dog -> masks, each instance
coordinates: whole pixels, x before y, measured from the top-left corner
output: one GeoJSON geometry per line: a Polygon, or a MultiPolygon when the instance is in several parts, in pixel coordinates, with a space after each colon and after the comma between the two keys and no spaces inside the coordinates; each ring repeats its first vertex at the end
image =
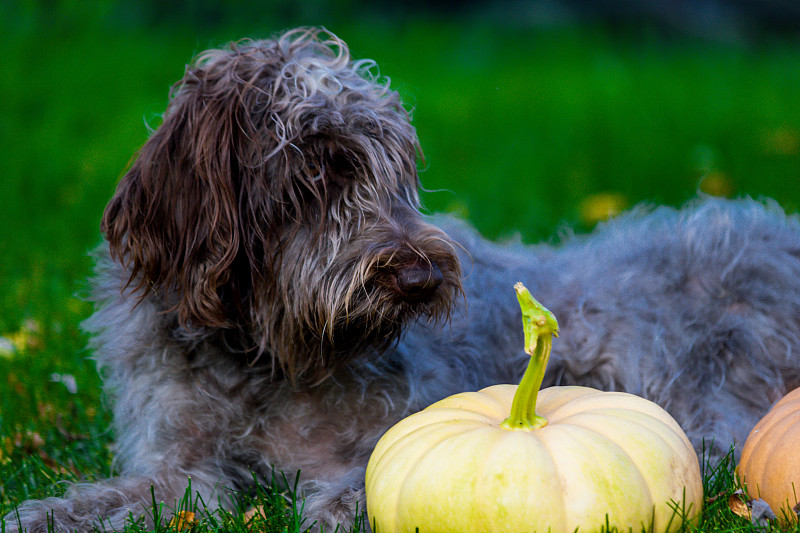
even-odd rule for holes
{"type": "Polygon", "coordinates": [[[557,246],[489,242],[458,217],[420,214],[418,165],[423,155],[407,110],[387,80],[374,75],[374,62],[352,59],[345,43],[325,30],[300,27],[264,41],[244,41],[200,54],[173,89],[164,117],[122,179],[102,218],[105,241],[96,253],[93,299],[97,309],[85,324],[113,409],[119,477],[96,483],[73,485],[63,497],[25,503],[6,517],[6,531],[45,531],[49,520],[57,531],[123,528],[130,516],[141,516],[153,498],[169,503],[183,497],[190,476],[192,488],[211,508],[227,494],[269,481],[271,472],[298,473],[308,523],[331,532],[337,524],[349,525],[364,508],[364,471],[371,452],[380,436],[397,421],[448,395],[501,382],[517,383],[527,363],[513,283],[521,280],[559,318],[561,333],[553,351],[545,385],[575,384],[634,393],[659,403],[678,420],[697,450],[718,458],[740,444],[771,404],[800,381],[800,223],[769,201],[698,198],[682,209],[639,207],[600,227],[589,236],[571,238],[557,246]]]}

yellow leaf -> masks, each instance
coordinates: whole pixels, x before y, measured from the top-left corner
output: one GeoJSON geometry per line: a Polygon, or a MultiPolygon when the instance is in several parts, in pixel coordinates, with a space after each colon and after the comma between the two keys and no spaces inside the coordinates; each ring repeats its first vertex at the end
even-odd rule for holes
{"type": "Polygon", "coordinates": [[[0,440],[0,465],[8,464],[11,460],[10,456],[14,449],[14,445],[10,437],[5,437],[0,440]]]}
{"type": "Polygon", "coordinates": [[[258,531],[263,529],[264,523],[267,519],[265,512],[262,506],[258,505],[251,508],[243,514],[243,518],[249,532],[250,531],[258,531]]]}
{"type": "Polygon", "coordinates": [[[627,206],[627,200],[622,194],[614,192],[602,192],[587,196],[581,203],[580,208],[580,216],[583,223],[590,226],[602,221],[606,220],[621,213],[627,206]]]}
{"type": "Polygon", "coordinates": [[[725,174],[721,172],[710,172],[705,174],[699,186],[702,191],[709,195],[721,197],[727,197],[732,195],[734,191],[734,187],[729,177],[725,174]]]}
{"type": "Polygon", "coordinates": [[[255,506],[246,511],[243,516],[245,522],[249,522],[258,515],[263,519],[267,518],[266,517],[262,506],[255,506]]]}
{"type": "Polygon", "coordinates": [[[188,511],[180,511],[170,520],[169,527],[174,528],[178,531],[184,531],[193,528],[198,522],[195,518],[195,513],[188,511]]]}
{"type": "Polygon", "coordinates": [[[39,323],[32,319],[26,319],[22,325],[20,331],[4,335],[4,337],[0,337],[0,355],[10,356],[16,353],[22,353],[32,348],[37,349],[42,347],[41,331],[41,327],[39,323]]]}
{"type": "Polygon", "coordinates": [[[782,126],[775,128],[762,131],[761,138],[761,142],[764,152],[771,154],[789,156],[798,154],[800,151],[800,131],[789,126],[782,126]]]}

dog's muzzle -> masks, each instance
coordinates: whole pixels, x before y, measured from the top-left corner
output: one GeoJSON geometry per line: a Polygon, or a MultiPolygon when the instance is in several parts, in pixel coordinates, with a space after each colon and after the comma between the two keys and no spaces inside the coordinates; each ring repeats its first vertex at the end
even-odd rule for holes
{"type": "Polygon", "coordinates": [[[439,267],[434,263],[421,264],[415,263],[397,269],[394,273],[395,288],[401,298],[410,302],[418,302],[428,300],[433,297],[436,291],[443,281],[443,275],[439,267]]]}

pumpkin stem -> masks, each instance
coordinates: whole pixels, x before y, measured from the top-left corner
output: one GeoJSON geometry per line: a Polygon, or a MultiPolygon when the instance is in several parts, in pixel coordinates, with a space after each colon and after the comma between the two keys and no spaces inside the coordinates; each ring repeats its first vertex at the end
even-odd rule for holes
{"type": "Polygon", "coordinates": [[[515,288],[522,313],[524,336],[524,348],[531,358],[513,399],[510,416],[501,425],[503,429],[528,431],[543,427],[547,424],[547,419],[536,414],[535,409],[539,391],[542,383],[552,347],[552,336],[558,336],[558,324],[554,315],[537,301],[522,283],[516,283],[515,288]]]}

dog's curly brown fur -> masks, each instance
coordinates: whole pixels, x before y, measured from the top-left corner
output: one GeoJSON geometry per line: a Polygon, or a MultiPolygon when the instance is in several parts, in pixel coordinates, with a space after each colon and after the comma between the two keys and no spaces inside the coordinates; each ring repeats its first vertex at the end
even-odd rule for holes
{"type": "Polygon", "coordinates": [[[800,383],[800,224],[772,204],[705,199],[681,211],[640,209],[559,248],[491,244],[463,223],[450,217],[424,218],[419,214],[417,163],[420,153],[416,135],[398,95],[372,73],[372,62],[352,60],[344,43],[324,31],[299,28],[271,40],[238,43],[202,54],[177,84],[162,123],[142,149],[107,208],[101,225],[109,242],[98,250],[94,292],[97,311],[85,324],[113,406],[120,477],[97,483],[71,486],[65,497],[24,503],[6,519],[7,531],[45,531],[50,520],[57,530],[91,530],[94,523],[121,529],[131,515],[142,516],[152,493],[169,504],[183,496],[188,477],[207,505],[227,504],[229,491],[248,490],[257,478],[267,482],[273,469],[300,476],[307,517],[319,527],[352,522],[356,509],[364,510],[364,467],[377,440],[394,422],[449,394],[519,379],[526,362],[513,284],[521,280],[560,318],[561,336],[555,345],[546,383],[579,384],[637,393],[660,403],[679,421],[698,450],[707,446],[715,458],[740,442],[774,399],[800,383]]]}

